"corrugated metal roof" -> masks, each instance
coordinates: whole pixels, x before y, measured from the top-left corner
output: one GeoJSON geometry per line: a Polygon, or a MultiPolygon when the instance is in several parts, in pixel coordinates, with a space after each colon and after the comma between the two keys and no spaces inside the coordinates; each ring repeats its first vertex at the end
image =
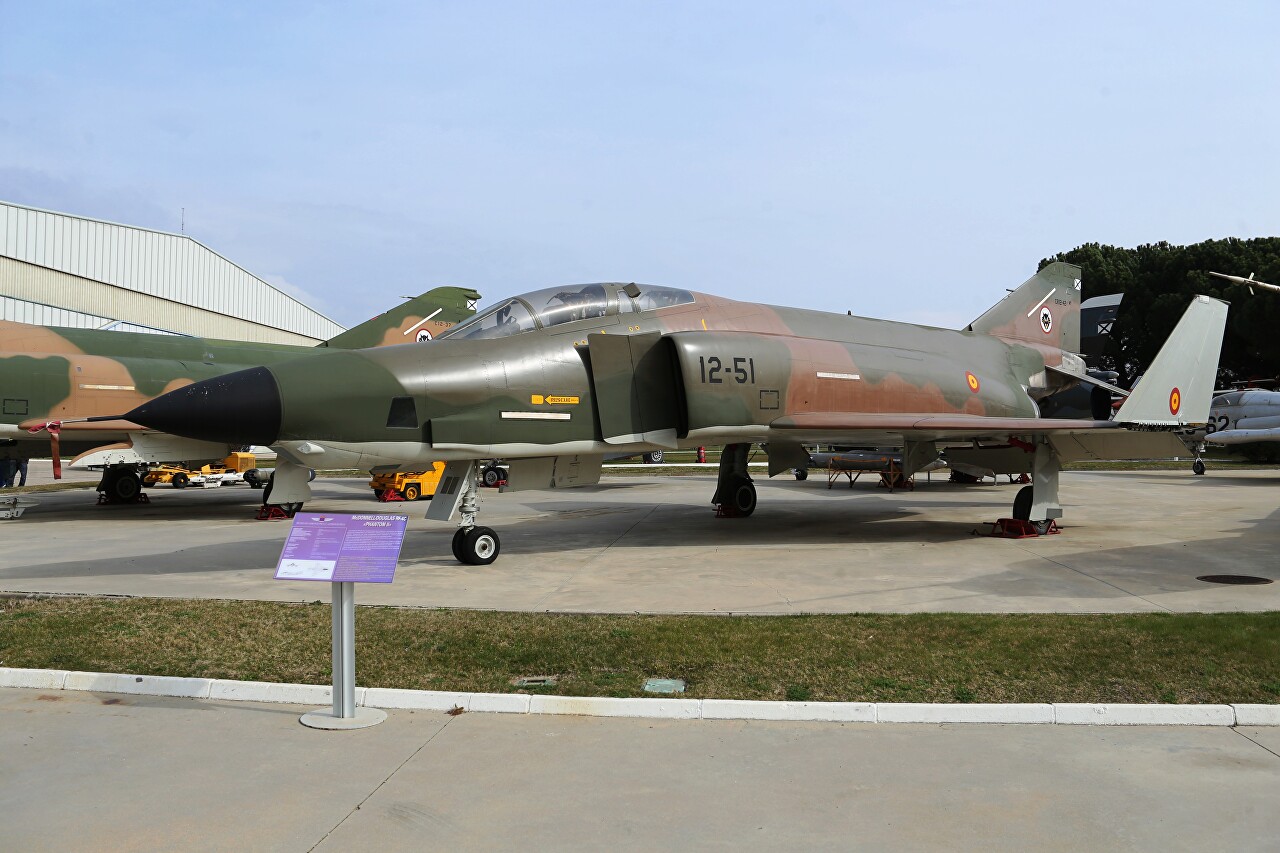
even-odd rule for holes
{"type": "Polygon", "coordinates": [[[187,235],[156,231],[0,201],[0,255],[232,317],[237,317],[319,339],[327,339],[344,330],[342,326],[242,268],[187,235]]]}

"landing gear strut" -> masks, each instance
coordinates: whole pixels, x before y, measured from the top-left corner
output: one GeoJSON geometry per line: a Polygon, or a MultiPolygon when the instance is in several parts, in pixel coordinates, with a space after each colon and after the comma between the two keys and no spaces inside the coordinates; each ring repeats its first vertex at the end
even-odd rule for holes
{"type": "Polygon", "coordinates": [[[1041,438],[1035,443],[1032,476],[1032,485],[1025,486],[1018,491],[1012,509],[1012,519],[1029,523],[1040,536],[1049,533],[1055,526],[1055,521],[1063,516],[1058,497],[1058,484],[1060,463],[1051,446],[1046,439],[1041,438]]]}
{"type": "Polygon", "coordinates": [[[747,517],[753,513],[757,503],[755,486],[747,471],[747,459],[751,444],[740,443],[727,445],[722,452],[718,476],[717,487],[711,502],[716,506],[718,517],[747,517]]]}
{"type": "Polygon", "coordinates": [[[488,565],[494,562],[499,555],[501,546],[499,537],[493,529],[476,524],[479,512],[478,499],[480,466],[477,461],[464,464],[450,463],[443,474],[430,510],[427,517],[445,520],[452,515],[452,502],[446,500],[449,494],[457,495],[460,491],[457,507],[461,517],[460,525],[453,535],[451,545],[453,554],[459,562],[470,565],[488,565]],[[436,514],[448,506],[447,515],[436,514]]]}

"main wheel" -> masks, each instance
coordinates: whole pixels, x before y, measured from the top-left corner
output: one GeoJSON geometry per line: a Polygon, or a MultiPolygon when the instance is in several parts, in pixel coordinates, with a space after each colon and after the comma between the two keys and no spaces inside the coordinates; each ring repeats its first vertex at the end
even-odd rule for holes
{"type": "Polygon", "coordinates": [[[663,462],[664,458],[664,452],[660,450],[646,453],[642,455],[643,462],[650,464],[659,464],[663,462]]]}
{"type": "Polygon", "coordinates": [[[500,542],[496,532],[489,528],[478,526],[467,530],[461,541],[459,548],[463,562],[473,565],[487,565],[493,563],[500,551],[500,542]]]}
{"type": "Polygon", "coordinates": [[[274,482],[274,471],[266,483],[263,491],[262,504],[265,506],[269,504],[274,482]]]}
{"type": "Polygon", "coordinates": [[[462,544],[465,537],[469,530],[468,528],[459,527],[455,532],[452,538],[451,548],[453,554],[458,561],[462,563],[466,563],[463,554],[463,548],[462,544]]]}
{"type": "Polygon", "coordinates": [[[1033,486],[1025,486],[1018,491],[1013,504],[1012,517],[1017,520],[1029,521],[1034,499],[1033,486]]]}
{"type": "Polygon", "coordinates": [[[736,516],[743,517],[750,516],[756,507],[757,498],[754,484],[748,477],[741,475],[733,475],[729,481],[729,504],[736,516]]]}
{"type": "Polygon", "coordinates": [[[408,501],[415,501],[421,496],[421,492],[419,486],[415,484],[407,484],[402,493],[405,500],[408,501]]]}
{"type": "Polygon", "coordinates": [[[798,481],[802,481],[806,480],[808,476],[808,472],[807,468],[795,468],[794,473],[795,479],[798,481]]]}
{"type": "Polygon", "coordinates": [[[1194,461],[1192,468],[1194,475],[1200,476],[1205,474],[1206,467],[1203,461],[1199,459],[1194,461]]]}
{"type": "Polygon", "coordinates": [[[171,479],[172,486],[176,489],[181,489],[186,488],[189,483],[189,479],[187,473],[179,472],[173,475],[171,479]]]}
{"type": "Polygon", "coordinates": [[[141,481],[137,474],[130,471],[120,473],[108,483],[109,495],[119,502],[130,502],[136,500],[141,490],[141,481]]]}

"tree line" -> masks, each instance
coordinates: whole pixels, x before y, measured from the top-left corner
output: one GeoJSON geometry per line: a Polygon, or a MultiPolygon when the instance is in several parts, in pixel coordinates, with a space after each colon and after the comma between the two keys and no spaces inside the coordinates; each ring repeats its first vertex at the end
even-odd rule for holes
{"type": "Polygon", "coordinates": [[[1253,273],[1262,281],[1280,285],[1280,237],[1210,240],[1190,245],[1174,245],[1163,242],[1127,248],[1088,243],[1041,261],[1040,269],[1054,261],[1065,261],[1082,267],[1083,298],[1115,293],[1125,293],[1113,330],[1113,354],[1090,360],[1095,366],[1118,371],[1125,387],[1145,370],[1195,294],[1205,294],[1231,303],[1219,368],[1219,388],[1233,383],[1272,379],[1280,375],[1280,293],[1256,287],[1251,295],[1246,287],[1210,276],[1216,272],[1246,277],[1253,273]]]}

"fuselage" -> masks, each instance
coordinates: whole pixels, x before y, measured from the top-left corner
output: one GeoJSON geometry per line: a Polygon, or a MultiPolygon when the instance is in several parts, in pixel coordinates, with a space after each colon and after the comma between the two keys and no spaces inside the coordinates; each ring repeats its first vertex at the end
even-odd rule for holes
{"type": "Polygon", "coordinates": [[[273,363],[246,380],[240,395],[256,401],[239,416],[223,418],[207,406],[212,392],[233,399],[235,375],[163,411],[150,407],[151,425],[177,434],[280,446],[312,465],[374,467],[449,459],[606,453],[769,439],[769,424],[784,415],[815,412],[958,414],[998,417],[1036,417],[1036,405],[1027,389],[1062,357],[1057,349],[1008,342],[990,335],[745,302],[668,288],[637,288],[633,299],[622,286],[598,284],[540,291],[495,306],[426,346],[308,353],[307,357],[273,363]],[[278,418],[264,413],[271,383],[279,395],[278,418]]]}
{"type": "Polygon", "coordinates": [[[1249,389],[1220,395],[1212,400],[1205,438],[1208,442],[1227,445],[1244,444],[1260,441],[1280,441],[1280,392],[1257,389],[1249,389]]]}

